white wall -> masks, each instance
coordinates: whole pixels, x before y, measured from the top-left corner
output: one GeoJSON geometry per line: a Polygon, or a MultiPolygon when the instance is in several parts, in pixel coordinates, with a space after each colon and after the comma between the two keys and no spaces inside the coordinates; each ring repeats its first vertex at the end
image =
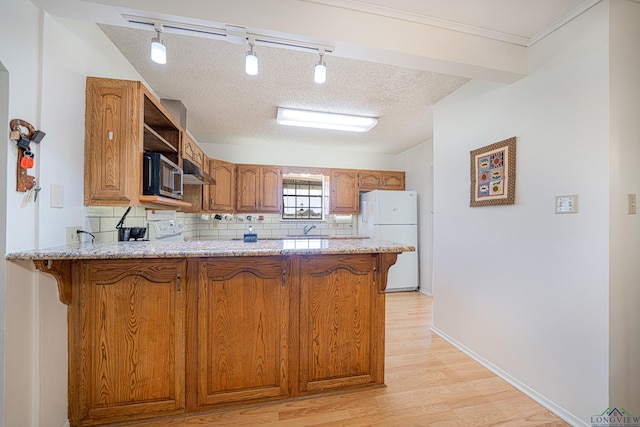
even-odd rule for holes
{"type": "MultiPolygon", "coordinates": [[[[32,276],[8,262],[6,271],[0,278],[5,297],[3,302],[4,330],[5,339],[3,348],[5,367],[4,384],[4,415],[1,422],[3,426],[23,425],[27,426],[36,425],[33,414],[35,367],[33,344],[33,316],[21,317],[21,311],[25,309],[31,313],[34,299],[32,276]],[[20,411],[20,416],[12,416],[14,409],[20,411]],[[19,282],[23,287],[10,285],[19,282]],[[10,350],[15,347],[20,353],[10,350]]],[[[40,11],[29,2],[5,0],[0,0],[0,41],[0,60],[8,72],[9,92],[7,117],[2,120],[20,118],[39,126],[39,80],[38,76],[40,45],[40,11]]],[[[2,257],[9,250],[31,248],[36,244],[35,219],[35,210],[32,205],[21,207],[23,194],[15,192],[16,160],[17,150],[14,143],[5,138],[3,159],[7,178],[3,201],[6,216],[5,245],[2,249],[2,257]]],[[[7,135],[5,126],[3,135],[7,135]]]]}
{"type": "Polygon", "coordinates": [[[603,2],[530,48],[531,74],[508,87],[474,80],[436,106],[434,142],[435,185],[434,196],[434,329],[576,425],[608,408],[608,384],[609,178],[609,95],[608,2],[603,2]],[[469,151],[513,136],[517,137],[516,205],[469,208],[469,151]],[[565,194],[579,194],[579,214],[554,216],[554,197],[565,194]]]}
{"type": "Polygon", "coordinates": [[[96,25],[92,23],[55,18],[45,14],[44,21],[42,93],[42,129],[48,133],[40,146],[41,158],[39,181],[42,187],[38,209],[40,225],[38,239],[41,248],[65,243],[65,226],[87,226],[82,222],[85,216],[83,194],[84,172],[84,142],[85,80],[87,75],[124,79],[141,80],[140,76],[96,25]],[[64,185],[64,209],[50,207],[50,188],[52,183],[64,185]]]}
{"type": "Polygon", "coordinates": [[[390,154],[358,153],[342,152],[334,150],[324,150],[317,148],[309,148],[275,147],[267,145],[259,146],[247,145],[241,146],[226,144],[215,144],[198,141],[207,156],[235,163],[256,164],[265,164],[295,166],[322,167],[356,169],[393,170],[396,156],[390,154]]]}
{"type": "MultiPolygon", "coordinates": [[[[8,180],[6,200],[6,241],[2,255],[10,251],[64,244],[64,228],[68,225],[81,225],[84,217],[83,198],[84,99],[86,75],[92,75],[139,80],[140,76],[98,28],[93,24],[54,18],[42,12],[28,0],[0,0],[0,61],[9,72],[9,118],[25,119],[47,134],[39,146],[35,146],[36,166],[30,173],[38,178],[42,190],[37,202],[22,205],[24,193],[15,192],[16,156],[17,150],[14,143],[7,143],[5,159],[8,180]],[[65,192],[64,209],[49,208],[49,191],[51,183],[62,184],[65,192]]],[[[66,307],[59,302],[55,280],[51,276],[35,272],[31,263],[12,263],[7,263],[7,270],[0,278],[6,289],[5,300],[0,300],[7,318],[3,329],[6,339],[2,348],[5,356],[6,370],[4,381],[5,395],[4,426],[63,426],[67,419],[67,378],[66,307]]]]}
{"type": "MultiPolygon", "coordinates": [[[[4,385],[5,371],[5,326],[6,322],[5,317],[6,280],[4,279],[6,274],[6,234],[7,226],[5,209],[0,209],[0,229],[3,231],[0,235],[0,413],[4,413],[5,401],[5,389],[4,385]]],[[[0,128],[7,129],[9,124],[8,114],[9,92],[9,74],[4,66],[0,61],[0,128]]],[[[7,192],[7,174],[0,174],[0,200],[6,200],[7,192]]],[[[0,150],[0,164],[7,165],[7,150],[0,150]]],[[[0,416],[0,427],[4,427],[4,420],[0,416]]]]}
{"type": "MultiPolygon", "coordinates": [[[[9,119],[19,118],[26,120],[39,128],[40,116],[39,106],[40,32],[40,12],[30,1],[0,0],[0,41],[0,59],[9,73],[9,119]]],[[[33,248],[35,244],[35,212],[33,205],[21,206],[24,194],[15,191],[15,182],[12,178],[8,185],[6,204],[7,208],[7,221],[10,225],[7,229],[7,247],[9,251],[33,248]]],[[[6,169],[7,177],[16,177],[16,161],[17,149],[14,143],[7,143],[2,149],[8,151],[8,160],[6,169]]]]}
{"type": "Polygon", "coordinates": [[[640,194],[640,168],[637,163],[640,158],[640,56],[637,51],[640,41],[640,4],[629,1],[610,1],[611,11],[610,31],[611,109],[610,113],[611,127],[610,190],[611,222],[610,285],[610,383],[610,407],[624,407],[637,416],[640,412],[640,289],[638,283],[640,268],[637,257],[640,252],[640,216],[627,214],[627,193],[640,194]]]}
{"type": "Polygon", "coordinates": [[[418,232],[419,284],[419,290],[428,295],[433,294],[432,281],[432,261],[433,225],[432,202],[432,179],[433,155],[433,141],[430,140],[397,155],[395,169],[406,171],[406,189],[418,192],[418,232]]]}

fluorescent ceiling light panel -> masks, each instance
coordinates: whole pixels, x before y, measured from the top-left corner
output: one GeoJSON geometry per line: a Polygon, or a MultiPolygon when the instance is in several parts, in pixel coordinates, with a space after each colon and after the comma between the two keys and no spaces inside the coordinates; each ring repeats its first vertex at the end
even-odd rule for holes
{"type": "Polygon", "coordinates": [[[311,111],[283,108],[278,106],[276,123],[283,125],[339,130],[357,132],[366,132],[372,129],[377,124],[378,119],[374,117],[370,117],[311,111]]]}

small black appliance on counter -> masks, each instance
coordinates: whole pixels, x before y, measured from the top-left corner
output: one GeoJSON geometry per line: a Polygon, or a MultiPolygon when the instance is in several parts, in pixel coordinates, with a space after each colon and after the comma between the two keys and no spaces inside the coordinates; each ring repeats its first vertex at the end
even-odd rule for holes
{"type": "Polygon", "coordinates": [[[118,224],[115,226],[118,231],[118,241],[126,241],[144,239],[146,235],[147,227],[123,227],[124,222],[126,217],[131,209],[131,207],[128,207],[118,224]]]}

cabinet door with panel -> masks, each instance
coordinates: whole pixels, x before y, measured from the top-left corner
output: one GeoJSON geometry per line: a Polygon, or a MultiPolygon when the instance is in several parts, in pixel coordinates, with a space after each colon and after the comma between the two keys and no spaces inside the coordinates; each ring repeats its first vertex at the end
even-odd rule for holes
{"type": "Polygon", "coordinates": [[[186,130],[182,135],[183,140],[182,151],[182,158],[186,158],[192,162],[201,169],[205,169],[205,156],[203,151],[194,139],[190,135],[186,130]]]}
{"type": "Polygon", "coordinates": [[[382,185],[382,189],[387,190],[405,190],[405,172],[397,171],[382,171],[381,175],[382,185]]]}
{"type": "Polygon", "coordinates": [[[362,170],[358,172],[358,183],[360,191],[370,191],[382,188],[382,174],[380,171],[372,170],[362,170]]]}
{"type": "Polygon", "coordinates": [[[280,257],[236,258],[210,258],[202,261],[201,271],[203,276],[198,287],[197,328],[198,356],[197,404],[199,408],[238,402],[249,403],[260,400],[280,399],[289,395],[288,375],[289,367],[289,260],[280,257]]]}
{"type": "Polygon", "coordinates": [[[69,355],[70,361],[69,408],[72,425],[89,425],[98,423],[127,421],[155,416],[182,413],[185,407],[185,289],[180,289],[186,270],[186,260],[96,260],[79,263],[79,294],[74,297],[70,320],[74,333],[70,333],[69,355]]]}
{"type": "Polygon", "coordinates": [[[235,209],[236,187],[236,169],[235,164],[217,159],[211,159],[209,162],[209,173],[216,181],[215,185],[205,187],[206,200],[208,201],[208,210],[215,212],[233,212],[235,209]]]}
{"type": "Polygon", "coordinates": [[[280,213],[282,202],[282,179],[281,168],[274,166],[252,165],[238,165],[236,172],[237,187],[236,206],[236,211],[243,213],[280,213]]]}
{"type": "Polygon", "coordinates": [[[252,165],[238,165],[236,170],[237,186],[236,208],[237,212],[257,212],[258,208],[259,178],[259,167],[252,165]]]}
{"type": "Polygon", "coordinates": [[[379,295],[376,280],[377,257],[373,254],[344,256],[338,255],[327,255],[319,257],[303,257],[301,262],[300,321],[300,374],[299,383],[301,395],[340,389],[356,388],[360,386],[383,383],[384,356],[378,351],[384,348],[384,314],[379,318],[384,311],[384,296],[379,295]]]}
{"type": "Polygon", "coordinates": [[[282,179],[281,170],[279,167],[271,166],[262,166],[260,169],[260,202],[259,206],[262,213],[280,213],[282,205],[282,179]]]}
{"type": "Polygon", "coordinates": [[[142,145],[140,139],[140,110],[136,107],[139,103],[140,92],[136,82],[121,80],[99,79],[88,77],[86,85],[86,104],[84,194],[84,205],[139,205],[138,197],[141,192],[141,177],[142,145]]]}
{"type": "Polygon", "coordinates": [[[358,174],[356,170],[340,169],[332,169],[330,177],[330,213],[341,214],[357,214],[359,210],[358,174]]]}

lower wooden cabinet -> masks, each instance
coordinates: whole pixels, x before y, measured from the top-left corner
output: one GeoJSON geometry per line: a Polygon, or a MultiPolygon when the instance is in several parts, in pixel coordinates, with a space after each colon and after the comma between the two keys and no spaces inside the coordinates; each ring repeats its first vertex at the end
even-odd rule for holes
{"type": "Polygon", "coordinates": [[[186,269],[186,260],[156,260],[152,262],[127,260],[109,261],[83,261],[79,267],[80,278],[69,314],[69,404],[71,425],[91,425],[175,414],[185,412],[185,298],[184,280],[186,269]]]}
{"type": "Polygon", "coordinates": [[[383,384],[384,346],[384,295],[380,295],[376,286],[377,257],[371,254],[346,256],[340,255],[302,258],[301,272],[300,329],[300,394],[309,394],[334,390],[342,390],[366,385],[383,384]]]}
{"type": "Polygon", "coordinates": [[[384,380],[385,287],[388,268],[396,261],[396,253],[369,254],[212,257],[208,258],[103,260],[37,262],[36,267],[58,278],[61,300],[69,306],[69,418],[72,427],[98,425],[169,416],[233,406],[381,385],[384,380]]]}
{"type": "Polygon", "coordinates": [[[201,266],[204,271],[197,287],[198,300],[197,313],[197,360],[197,404],[199,408],[234,402],[248,403],[289,396],[288,383],[289,303],[288,262],[285,258],[269,257],[260,259],[252,258],[240,259],[216,258],[203,261],[201,266]]]}

